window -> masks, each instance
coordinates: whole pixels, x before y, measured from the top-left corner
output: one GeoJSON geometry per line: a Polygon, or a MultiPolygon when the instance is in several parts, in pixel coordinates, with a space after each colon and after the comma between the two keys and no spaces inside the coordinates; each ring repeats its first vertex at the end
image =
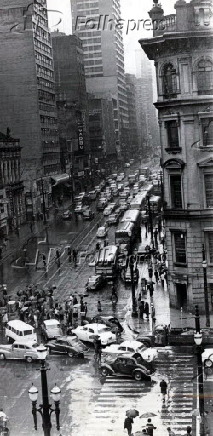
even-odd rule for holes
{"type": "Polygon", "coordinates": [[[176,70],[171,63],[164,65],[163,74],[163,93],[165,98],[167,98],[176,97],[177,91],[177,85],[176,70]]]}
{"type": "Polygon", "coordinates": [[[175,120],[171,120],[166,122],[167,133],[168,139],[168,148],[170,148],[174,149],[179,148],[179,141],[178,128],[177,121],[175,120]]]}
{"type": "Polygon", "coordinates": [[[211,232],[209,232],[207,233],[208,237],[208,248],[209,260],[210,264],[213,264],[213,231],[211,232]]]}
{"type": "Polygon", "coordinates": [[[213,174],[205,174],[204,177],[205,194],[206,202],[206,207],[209,208],[213,208],[213,174]]]}
{"type": "Polygon", "coordinates": [[[201,120],[202,128],[203,146],[208,146],[213,145],[213,118],[206,118],[201,120]]]}
{"type": "Polygon", "coordinates": [[[198,93],[201,94],[212,94],[213,92],[213,65],[211,61],[209,60],[203,59],[199,61],[198,66],[197,77],[197,81],[198,93]]]}
{"type": "Polygon", "coordinates": [[[179,264],[186,264],[186,235],[182,232],[175,232],[174,234],[175,252],[175,262],[179,264]]]}
{"type": "Polygon", "coordinates": [[[181,179],[181,175],[171,175],[170,178],[171,199],[171,204],[172,208],[178,209],[182,209],[182,194],[181,179]]]}

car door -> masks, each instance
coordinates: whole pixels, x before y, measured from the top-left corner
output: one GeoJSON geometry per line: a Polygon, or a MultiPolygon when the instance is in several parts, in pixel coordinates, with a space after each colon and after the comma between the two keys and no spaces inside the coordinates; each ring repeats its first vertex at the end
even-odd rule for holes
{"type": "Polygon", "coordinates": [[[19,359],[24,359],[25,355],[25,345],[19,344],[15,344],[13,350],[14,358],[19,359]]]}
{"type": "Polygon", "coordinates": [[[136,365],[135,366],[135,361],[133,359],[129,358],[130,359],[126,359],[126,363],[125,368],[126,374],[127,374],[131,375],[133,371],[134,370],[136,365]]]}
{"type": "Polygon", "coordinates": [[[18,359],[20,358],[20,354],[19,345],[17,344],[13,344],[11,347],[11,351],[9,355],[7,356],[11,359],[18,359]]]}

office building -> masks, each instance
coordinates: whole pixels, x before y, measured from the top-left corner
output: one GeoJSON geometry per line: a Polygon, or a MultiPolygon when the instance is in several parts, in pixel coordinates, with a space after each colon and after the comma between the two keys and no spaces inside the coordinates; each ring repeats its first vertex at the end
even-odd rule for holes
{"type": "Polygon", "coordinates": [[[192,0],[188,3],[183,0],[178,0],[175,5],[176,13],[165,17],[163,9],[157,2],[150,12],[150,17],[158,23],[152,39],[142,39],[140,42],[149,59],[155,61],[158,86],[158,99],[155,105],[158,109],[161,140],[162,166],[164,174],[164,215],[166,235],[166,243],[168,255],[168,283],[172,306],[192,310],[197,303],[201,310],[205,312],[208,326],[208,312],[212,309],[213,293],[213,107],[212,103],[213,85],[213,55],[212,51],[213,37],[212,27],[213,21],[211,0],[192,0]],[[161,28],[160,22],[164,24],[161,28]]]}
{"type": "Polygon", "coordinates": [[[136,92],[136,77],[132,74],[125,74],[126,85],[127,99],[128,114],[129,120],[129,151],[127,157],[127,158],[131,158],[132,157],[132,153],[137,153],[142,150],[139,150],[138,132],[137,113],[137,108],[136,101],[137,97],[136,92]]]}
{"type": "Polygon", "coordinates": [[[118,154],[124,149],[128,147],[127,135],[129,126],[127,104],[127,99],[125,86],[124,65],[124,51],[122,31],[116,24],[120,17],[120,0],[96,0],[91,3],[85,1],[79,2],[76,0],[71,0],[73,24],[73,32],[77,34],[82,41],[83,45],[86,82],[87,92],[102,97],[110,97],[114,103],[114,117],[116,140],[116,147],[118,154]],[[92,20],[91,28],[88,20],[92,20]]]}
{"type": "Polygon", "coordinates": [[[26,193],[27,219],[31,219],[37,212],[42,211],[44,200],[47,207],[51,204],[51,191],[50,176],[60,172],[60,155],[55,98],[53,61],[52,54],[52,45],[48,27],[46,0],[40,0],[31,3],[27,0],[0,0],[0,25],[3,30],[0,34],[1,77],[0,84],[1,101],[0,110],[0,130],[5,131],[10,125],[12,137],[19,137],[22,150],[21,159],[21,165],[26,193]],[[43,180],[43,186],[45,186],[45,197],[41,191],[41,176],[43,180]]]}

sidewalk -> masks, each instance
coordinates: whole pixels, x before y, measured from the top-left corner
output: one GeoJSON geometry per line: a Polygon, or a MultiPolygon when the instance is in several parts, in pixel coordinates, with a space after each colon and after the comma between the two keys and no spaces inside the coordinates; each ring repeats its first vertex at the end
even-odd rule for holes
{"type": "MultiPolygon", "coordinates": [[[[7,247],[2,249],[2,259],[0,263],[5,261],[9,259],[14,260],[16,257],[16,253],[20,250],[24,248],[25,244],[32,239],[41,235],[41,233],[45,230],[45,226],[49,226],[54,220],[54,210],[52,209],[49,213],[49,217],[46,225],[43,221],[35,221],[31,230],[30,223],[26,223],[21,225],[19,231],[19,235],[14,232],[9,233],[7,243],[7,247]]],[[[59,212],[71,206],[70,201],[71,200],[67,200],[58,210],[59,212]]]]}

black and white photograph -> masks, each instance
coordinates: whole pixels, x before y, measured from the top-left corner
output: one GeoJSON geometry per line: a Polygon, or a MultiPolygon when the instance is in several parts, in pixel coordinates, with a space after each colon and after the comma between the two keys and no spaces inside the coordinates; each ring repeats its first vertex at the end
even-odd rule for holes
{"type": "Polygon", "coordinates": [[[213,436],[213,0],[0,0],[0,436],[213,436]]]}

